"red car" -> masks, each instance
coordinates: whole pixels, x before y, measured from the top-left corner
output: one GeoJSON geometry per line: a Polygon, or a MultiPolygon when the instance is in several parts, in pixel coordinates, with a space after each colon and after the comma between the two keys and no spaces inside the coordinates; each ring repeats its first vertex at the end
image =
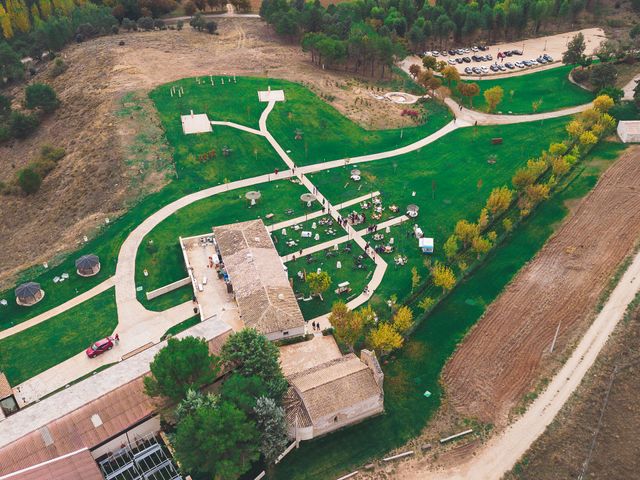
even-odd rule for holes
{"type": "Polygon", "coordinates": [[[113,341],[111,337],[106,337],[106,338],[96,341],[93,345],[86,349],[86,353],[89,358],[94,358],[99,355],[107,351],[112,349],[114,345],[113,341]]]}

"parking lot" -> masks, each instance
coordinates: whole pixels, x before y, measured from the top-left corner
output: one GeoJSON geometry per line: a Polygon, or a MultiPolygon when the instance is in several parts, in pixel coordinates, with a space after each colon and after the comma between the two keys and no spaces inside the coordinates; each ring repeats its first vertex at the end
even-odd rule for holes
{"type": "MultiPolygon", "coordinates": [[[[435,49],[438,53],[436,60],[445,62],[456,67],[463,78],[475,78],[493,75],[514,75],[525,74],[528,70],[552,68],[561,64],[562,54],[567,49],[567,44],[579,31],[530,39],[519,42],[510,42],[493,45],[487,45],[485,50],[478,48],[485,45],[480,44],[450,47],[443,56],[443,49],[436,48],[423,52],[432,54],[435,49]],[[470,73],[464,72],[467,67],[479,69],[470,73]],[[503,54],[510,52],[503,58],[498,58],[498,53],[503,54]],[[473,56],[485,58],[474,62],[473,56]],[[491,66],[497,63],[498,67],[491,71],[491,66]],[[523,62],[522,67],[516,66],[516,62],[523,62]],[[536,62],[528,66],[524,62],[531,62],[532,60],[536,62]],[[537,61],[540,56],[544,59],[544,63],[537,61]],[[507,67],[507,63],[513,64],[513,68],[507,67]],[[468,57],[468,62],[463,61],[463,57],[468,57]],[[551,61],[543,58],[545,54],[551,61]],[[450,48],[454,54],[449,53],[450,48]],[[477,52],[473,49],[475,45],[477,52]]],[[[585,38],[586,48],[586,54],[592,54],[605,38],[604,31],[599,28],[591,28],[581,30],[585,38]]],[[[416,63],[421,64],[422,60],[419,56],[409,56],[402,62],[402,66],[407,72],[410,65],[416,63]]]]}

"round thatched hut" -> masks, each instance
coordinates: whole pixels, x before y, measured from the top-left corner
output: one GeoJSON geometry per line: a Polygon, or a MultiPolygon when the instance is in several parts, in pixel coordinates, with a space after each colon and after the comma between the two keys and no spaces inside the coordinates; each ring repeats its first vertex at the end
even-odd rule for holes
{"type": "Polygon", "coordinates": [[[101,265],[98,256],[91,254],[87,255],[84,255],[76,260],[75,263],[78,275],[85,277],[89,277],[97,274],[100,270],[101,265]]]}
{"type": "Polygon", "coordinates": [[[16,302],[20,305],[25,306],[30,306],[35,304],[39,302],[44,296],[44,292],[41,288],[39,283],[34,282],[27,282],[17,287],[15,291],[16,298],[16,302]]]}

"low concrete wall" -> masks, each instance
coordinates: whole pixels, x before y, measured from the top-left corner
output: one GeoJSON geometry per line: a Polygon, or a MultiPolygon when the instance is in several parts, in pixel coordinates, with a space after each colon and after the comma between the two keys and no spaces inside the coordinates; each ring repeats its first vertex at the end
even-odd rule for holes
{"type": "Polygon", "coordinates": [[[185,277],[185,278],[164,286],[152,291],[146,293],[147,300],[151,300],[169,292],[191,283],[191,277],[185,277]]]}

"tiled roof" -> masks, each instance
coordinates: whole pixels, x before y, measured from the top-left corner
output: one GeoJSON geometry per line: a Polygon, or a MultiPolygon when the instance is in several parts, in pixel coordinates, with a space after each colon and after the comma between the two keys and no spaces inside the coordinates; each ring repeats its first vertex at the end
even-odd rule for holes
{"type": "Polygon", "coordinates": [[[0,372],[0,399],[3,399],[8,397],[12,395],[13,394],[12,389],[6,377],[3,372],[0,372]]]}
{"type": "Polygon", "coordinates": [[[264,334],[282,331],[303,326],[304,320],[296,300],[280,258],[261,219],[213,228],[214,235],[224,263],[233,286],[241,317],[246,327],[253,328],[264,334]]]}
{"type": "Polygon", "coordinates": [[[98,466],[88,450],[85,449],[68,456],[49,461],[41,465],[35,466],[0,478],[0,480],[103,480],[103,477],[98,466]]]}
{"type": "Polygon", "coordinates": [[[310,417],[301,398],[294,388],[290,387],[283,398],[283,403],[285,410],[287,424],[298,428],[302,428],[312,426],[312,422],[310,417]]]}
{"type": "Polygon", "coordinates": [[[310,417],[314,421],[327,415],[333,414],[367,399],[382,394],[381,390],[374,378],[372,371],[355,354],[349,354],[337,359],[333,360],[288,377],[289,382],[299,395],[310,417]]]}

